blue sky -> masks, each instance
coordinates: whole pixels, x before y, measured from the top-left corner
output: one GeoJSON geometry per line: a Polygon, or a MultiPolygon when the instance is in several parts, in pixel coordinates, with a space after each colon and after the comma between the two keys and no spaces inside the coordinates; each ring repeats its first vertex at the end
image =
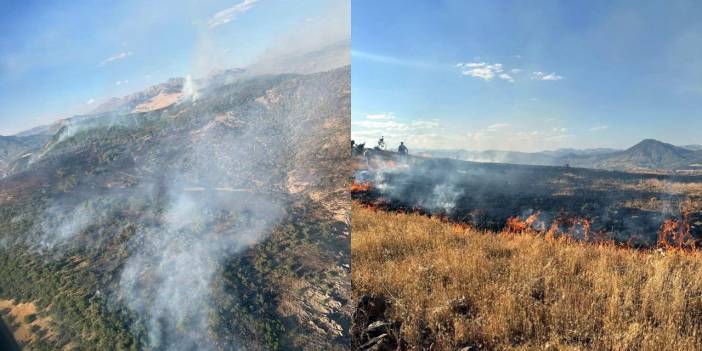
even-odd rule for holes
{"type": "Polygon", "coordinates": [[[11,134],[64,117],[87,112],[109,97],[125,95],[177,76],[203,76],[215,69],[248,65],[269,52],[272,47],[293,44],[281,39],[300,28],[314,28],[315,23],[326,23],[348,17],[348,6],[344,0],[214,0],[210,1],[182,0],[155,1],[145,0],[105,1],[82,0],[70,1],[48,0],[4,1],[0,4],[0,87],[0,135],[11,134]]]}
{"type": "Polygon", "coordinates": [[[403,139],[411,148],[461,148],[477,150],[493,149],[533,151],[566,147],[629,147],[644,138],[654,138],[675,144],[702,144],[702,2],[694,0],[676,1],[501,1],[387,1],[353,0],[352,7],[352,137],[358,141],[373,144],[381,134],[393,148],[403,139]]]}

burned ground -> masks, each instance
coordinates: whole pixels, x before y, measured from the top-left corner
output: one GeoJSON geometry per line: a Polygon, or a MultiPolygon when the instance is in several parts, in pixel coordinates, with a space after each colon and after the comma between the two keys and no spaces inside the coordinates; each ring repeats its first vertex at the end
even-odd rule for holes
{"type": "Polygon", "coordinates": [[[631,173],[568,167],[514,165],[412,157],[403,160],[392,153],[371,152],[370,161],[356,159],[356,184],[369,184],[369,191],[354,191],[353,196],[357,200],[391,210],[414,211],[442,216],[483,229],[502,230],[510,217],[524,219],[536,214],[531,226],[536,230],[547,231],[555,223],[561,233],[568,232],[583,239],[583,228],[572,228],[583,219],[589,222],[589,235],[637,245],[655,244],[660,229],[666,219],[685,220],[689,225],[690,234],[697,239],[702,238],[702,176],[689,176],[631,173]]]}

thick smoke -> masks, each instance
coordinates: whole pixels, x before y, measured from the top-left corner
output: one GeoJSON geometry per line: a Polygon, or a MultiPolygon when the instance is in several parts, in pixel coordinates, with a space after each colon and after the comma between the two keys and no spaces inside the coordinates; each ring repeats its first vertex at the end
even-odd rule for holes
{"type": "Polygon", "coordinates": [[[163,218],[164,222],[160,227],[147,229],[139,233],[132,239],[139,248],[138,252],[128,259],[121,276],[119,297],[131,309],[137,312],[147,320],[150,346],[158,349],[179,350],[208,350],[216,348],[211,336],[210,322],[212,311],[211,291],[222,261],[227,257],[262,240],[270,228],[284,211],[280,204],[261,196],[241,196],[237,194],[195,193],[182,192],[173,198],[163,218]],[[226,224],[221,229],[223,219],[226,224]]]}
{"type": "Polygon", "coordinates": [[[85,202],[71,208],[63,204],[54,204],[44,212],[43,218],[46,219],[40,223],[39,234],[38,248],[44,250],[49,250],[57,246],[64,244],[75,236],[84,231],[91,225],[99,223],[106,214],[97,212],[89,203],[85,202]]]}
{"type": "MultiPolygon", "coordinates": [[[[137,213],[137,229],[126,244],[133,249],[126,261],[119,279],[118,289],[111,297],[134,311],[147,326],[148,344],[151,348],[173,350],[216,349],[210,323],[213,315],[211,293],[224,259],[264,240],[272,228],[287,213],[278,189],[273,189],[269,172],[259,167],[267,155],[283,152],[284,145],[264,147],[260,153],[247,152],[247,145],[261,139],[266,130],[255,125],[233,131],[227,127],[227,118],[210,116],[210,122],[190,132],[190,140],[182,140],[180,160],[188,160],[177,165],[154,164],[147,167],[169,171],[158,177],[146,178],[133,187],[99,191],[84,188],[50,199],[26,240],[26,244],[41,252],[49,252],[59,256],[70,248],[96,247],[125,230],[125,224],[114,224],[126,213],[137,213]],[[147,219],[154,215],[155,221],[147,219]]],[[[93,122],[80,127],[86,134],[108,126],[93,122]]],[[[163,144],[154,149],[169,150],[169,145],[163,144]]],[[[57,140],[56,147],[63,147],[57,140]]]]}
{"type": "MultiPolygon", "coordinates": [[[[265,161],[261,154],[247,153],[245,145],[260,139],[265,131],[252,126],[234,133],[226,127],[224,118],[220,117],[191,133],[192,137],[183,147],[188,150],[183,157],[190,162],[169,177],[164,190],[168,205],[161,217],[161,225],[137,233],[132,239],[139,252],[128,259],[120,280],[120,299],[147,320],[150,346],[170,350],[215,349],[210,327],[212,301],[210,295],[222,263],[226,258],[261,241],[285,212],[283,204],[276,199],[270,183],[255,187],[252,183],[269,177],[257,164],[265,161]]],[[[267,152],[275,152],[277,148],[273,147],[267,152]]]]}
{"type": "Polygon", "coordinates": [[[432,168],[418,167],[413,160],[402,159],[388,162],[372,157],[369,163],[370,170],[357,172],[356,183],[370,182],[382,195],[390,200],[405,203],[411,206],[422,208],[434,212],[439,211],[451,213],[456,206],[456,202],[463,192],[458,186],[457,178],[462,176],[455,169],[443,168],[432,168]]]}

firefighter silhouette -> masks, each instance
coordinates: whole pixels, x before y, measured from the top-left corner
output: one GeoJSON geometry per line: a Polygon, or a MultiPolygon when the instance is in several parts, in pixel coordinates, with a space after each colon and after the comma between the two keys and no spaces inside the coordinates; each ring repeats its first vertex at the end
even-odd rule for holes
{"type": "Polygon", "coordinates": [[[407,155],[408,153],[408,149],[404,144],[404,142],[401,142],[398,148],[398,153],[402,155],[407,155]]]}

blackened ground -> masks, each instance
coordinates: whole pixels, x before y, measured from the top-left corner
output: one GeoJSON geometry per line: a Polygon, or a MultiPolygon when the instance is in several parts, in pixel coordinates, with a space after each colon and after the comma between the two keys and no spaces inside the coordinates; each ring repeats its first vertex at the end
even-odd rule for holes
{"type": "Polygon", "coordinates": [[[620,242],[633,241],[636,245],[654,244],[664,219],[682,219],[681,208],[690,212],[687,218],[692,236],[697,239],[702,238],[702,176],[661,175],[595,170],[583,168],[486,163],[412,157],[403,160],[393,153],[372,151],[368,161],[360,157],[356,161],[356,182],[370,182],[370,191],[357,191],[353,193],[353,199],[390,210],[410,211],[445,216],[453,220],[470,224],[480,229],[501,230],[510,216],[525,217],[538,212],[538,220],[534,225],[535,229],[548,229],[553,222],[568,223],[579,218],[587,219],[592,223],[591,231],[620,242]]]}

